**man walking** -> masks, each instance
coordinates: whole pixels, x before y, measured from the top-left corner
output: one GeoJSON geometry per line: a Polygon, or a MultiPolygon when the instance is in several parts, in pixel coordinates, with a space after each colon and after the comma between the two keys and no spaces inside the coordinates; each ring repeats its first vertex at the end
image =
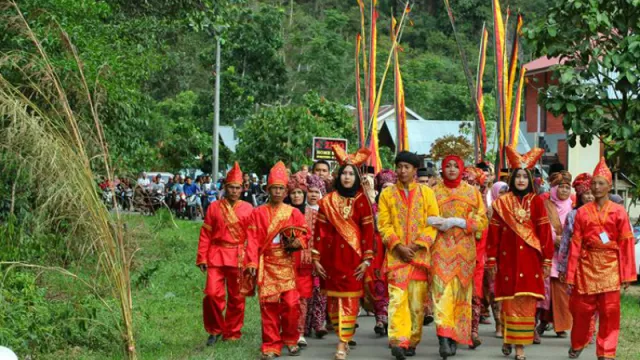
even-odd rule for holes
{"type": "Polygon", "coordinates": [[[590,341],[590,323],[595,311],[599,313],[599,326],[596,351],[599,360],[615,359],[620,329],[620,289],[621,285],[626,289],[637,277],[634,248],[634,238],[628,215],[623,207],[610,201],[609,195],[612,185],[612,175],[603,157],[593,173],[591,189],[596,200],[579,208],[576,215],[567,268],[566,281],[572,291],[570,306],[573,318],[569,358],[577,358],[590,341]]]}
{"type": "Polygon", "coordinates": [[[382,240],[386,247],[387,276],[389,285],[389,340],[393,355],[398,360],[403,360],[407,356],[414,356],[421,339],[424,316],[424,306],[427,295],[428,270],[431,265],[430,248],[434,241],[437,233],[435,228],[427,224],[427,218],[439,216],[438,204],[432,190],[424,185],[416,183],[415,178],[420,162],[416,154],[404,151],[398,154],[395,161],[398,180],[396,185],[383,190],[380,196],[378,224],[382,240]]]}
{"type": "Polygon", "coordinates": [[[221,335],[224,340],[240,340],[244,317],[245,303],[244,296],[240,294],[240,277],[242,273],[244,246],[246,239],[246,227],[253,209],[251,205],[239,199],[241,190],[242,174],[237,162],[228,173],[225,184],[226,194],[225,198],[210,205],[201,229],[196,263],[207,276],[203,306],[203,318],[206,331],[210,334],[207,345],[212,346],[221,335]],[[222,313],[226,307],[226,314],[222,313]]]}
{"type": "Polygon", "coordinates": [[[267,204],[260,206],[253,211],[248,229],[248,240],[245,270],[250,276],[257,277],[262,324],[262,360],[269,360],[281,356],[281,349],[283,345],[287,346],[290,356],[300,356],[300,349],[297,344],[300,336],[298,324],[300,314],[299,307],[299,294],[296,287],[295,261],[292,253],[306,247],[310,234],[304,215],[297,209],[283,203],[287,193],[288,177],[287,170],[282,162],[278,162],[270,171],[267,187],[270,196],[267,204]]]}

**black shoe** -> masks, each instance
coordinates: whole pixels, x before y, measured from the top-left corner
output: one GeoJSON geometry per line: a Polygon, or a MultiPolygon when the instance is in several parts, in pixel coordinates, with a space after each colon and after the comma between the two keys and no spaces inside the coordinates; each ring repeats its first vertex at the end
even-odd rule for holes
{"type": "Polygon", "coordinates": [[[416,348],[414,347],[410,347],[405,351],[405,355],[408,357],[412,357],[416,355],[416,348]]]}
{"type": "Polygon", "coordinates": [[[434,322],[434,318],[433,315],[425,315],[423,322],[423,326],[427,326],[434,322]]]}
{"type": "Polygon", "coordinates": [[[448,339],[450,345],[452,356],[455,356],[457,352],[457,342],[451,339],[448,339]]]}
{"type": "Polygon", "coordinates": [[[351,339],[348,343],[349,346],[352,347],[356,347],[357,345],[356,341],[352,340],[351,339]]]}
{"type": "Polygon", "coordinates": [[[392,357],[393,355],[396,359],[397,360],[405,360],[406,358],[406,350],[400,347],[395,346],[391,348],[392,357]]]}
{"type": "Polygon", "coordinates": [[[438,336],[439,342],[439,353],[442,358],[446,360],[448,356],[452,356],[452,352],[448,338],[438,336]]]}
{"type": "Polygon", "coordinates": [[[214,335],[210,335],[207,341],[206,346],[214,346],[218,339],[218,336],[214,335]]]}

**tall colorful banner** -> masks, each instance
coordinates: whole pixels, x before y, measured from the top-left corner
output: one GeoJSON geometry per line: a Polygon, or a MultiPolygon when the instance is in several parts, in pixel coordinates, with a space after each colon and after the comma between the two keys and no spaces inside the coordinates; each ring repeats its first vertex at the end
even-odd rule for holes
{"type": "MultiPolygon", "coordinates": [[[[394,100],[396,119],[396,137],[397,151],[409,151],[409,145],[407,123],[404,88],[400,68],[398,52],[398,46],[394,46],[394,100]]],[[[396,42],[396,37],[398,33],[396,26],[397,23],[395,17],[392,17],[391,39],[392,43],[396,42]]]]}
{"type": "Polygon", "coordinates": [[[358,131],[359,147],[361,148],[365,147],[366,135],[365,129],[366,129],[364,115],[361,92],[360,67],[359,61],[360,57],[360,51],[362,39],[359,33],[356,39],[356,45],[355,62],[356,70],[355,74],[356,78],[356,95],[357,127],[358,131]]]}

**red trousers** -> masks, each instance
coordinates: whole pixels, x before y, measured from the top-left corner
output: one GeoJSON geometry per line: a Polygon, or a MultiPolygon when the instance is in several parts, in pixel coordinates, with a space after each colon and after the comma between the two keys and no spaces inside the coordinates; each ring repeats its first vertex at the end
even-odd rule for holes
{"type": "Polygon", "coordinates": [[[300,297],[297,289],[281,293],[279,302],[260,302],[262,326],[262,346],[261,350],[263,354],[272,353],[280,356],[283,345],[290,346],[297,345],[300,335],[298,328],[298,323],[300,315],[299,301],[300,297]]]}
{"type": "Polygon", "coordinates": [[[226,267],[208,267],[207,272],[207,280],[204,292],[205,296],[203,300],[203,315],[204,325],[207,332],[212,335],[222,335],[225,340],[236,340],[241,338],[241,330],[243,326],[245,306],[245,297],[240,294],[240,287],[239,278],[240,270],[235,267],[224,266],[226,267]],[[222,314],[226,306],[226,314],[222,314]],[[226,300],[228,292],[228,303],[226,300]]]}
{"type": "Polygon", "coordinates": [[[599,326],[596,344],[596,353],[597,357],[616,358],[616,351],[620,329],[620,291],[615,291],[591,295],[583,295],[579,294],[574,290],[570,300],[570,307],[573,318],[573,324],[571,332],[571,347],[575,350],[580,350],[584,348],[589,344],[591,335],[590,326],[595,312],[597,311],[599,315],[599,326]]]}

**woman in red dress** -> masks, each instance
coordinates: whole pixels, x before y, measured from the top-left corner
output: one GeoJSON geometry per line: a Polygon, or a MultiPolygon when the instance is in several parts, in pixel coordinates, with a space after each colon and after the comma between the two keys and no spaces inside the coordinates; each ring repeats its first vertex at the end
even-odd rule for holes
{"type": "Polygon", "coordinates": [[[335,360],[345,360],[350,349],[348,344],[352,339],[355,331],[360,299],[363,295],[363,277],[373,258],[374,219],[369,201],[362,191],[357,168],[368,158],[369,150],[363,149],[354,155],[348,155],[340,148],[333,147],[340,165],[334,185],[335,190],[320,201],[320,208],[314,234],[313,258],[317,273],[322,277],[321,287],[327,294],[329,315],[339,339],[335,360]]]}
{"type": "Polygon", "coordinates": [[[522,156],[510,145],[506,151],[512,171],[509,180],[509,192],[493,203],[493,214],[490,224],[487,247],[487,266],[495,277],[495,300],[502,302],[502,316],[504,327],[503,347],[502,352],[506,357],[512,353],[512,344],[516,347],[516,360],[525,360],[524,346],[533,343],[534,335],[536,307],[537,301],[545,297],[544,279],[549,276],[554,250],[552,239],[551,228],[543,200],[534,193],[531,170],[544,151],[540,149],[535,149],[522,156]]]}

